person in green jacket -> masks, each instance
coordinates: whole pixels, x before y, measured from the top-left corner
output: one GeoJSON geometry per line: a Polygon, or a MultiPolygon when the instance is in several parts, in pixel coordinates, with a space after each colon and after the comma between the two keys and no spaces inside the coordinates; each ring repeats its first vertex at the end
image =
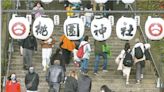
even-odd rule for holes
{"type": "Polygon", "coordinates": [[[95,49],[94,47],[95,54],[95,58],[94,69],[94,73],[96,76],[98,72],[98,68],[100,60],[100,56],[102,56],[104,60],[103,67],[103,72],[108,72],[107,69],[107,61],[108,57],[107,59],[109,53],[108,49],[109,51],[109,48],[106,44],[106,40],[102,41],[96,41],[95,39],[94,43],[95,49]]]}

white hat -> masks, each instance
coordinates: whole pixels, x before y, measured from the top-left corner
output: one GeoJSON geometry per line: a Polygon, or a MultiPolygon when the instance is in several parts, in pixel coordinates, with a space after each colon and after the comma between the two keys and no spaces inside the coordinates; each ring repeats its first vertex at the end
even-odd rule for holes
{"type": "Polygon", "coordinates": [[[146,49],[150,49],[151,47],[152,46],[148,43],[144,44],[144,45],[146,49]]]}

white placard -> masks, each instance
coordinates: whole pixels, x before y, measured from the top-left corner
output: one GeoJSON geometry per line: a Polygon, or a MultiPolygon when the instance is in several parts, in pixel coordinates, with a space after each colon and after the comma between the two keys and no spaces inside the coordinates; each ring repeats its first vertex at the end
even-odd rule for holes
{"type": "Polygon", "coordinates": [[[135,16],[135,20],[138,27],[140,24],[140,16],[135,16]]]}
{"type": "Polygon", "coordinates": [[[86,22],[86,17],[84,16],[79,17],[81,18],[85,26],[86,22]]]}
{"type": "Polygon", "coordinates": [[[132,18],[125,17],[121,16],[123,17],[119,18],[116,24],[116,33],[119,39],[125,40],[129,40],[133,39],[136,33],[137,28],[136,25],[136,21],[132,18]]]}
{"type": "Polygon", "coordinates": [[[32,15],[26,15],[26,18],[29,22],[31,26],[32,23],[32,15]]]}
{"type": "Polygon", "coordinates": [[[9,22],[9,29],[8,27],[9,31],[9,32],[12,38],[15,39],[25,39],[28,35],[30,31],[30,25],[28,21],[25,17],[13,17],[9,22]]]}
{"type": "Polygon", "coordinates": [[[108,16],[108,20],[109,19],[112,26],[114,25],[114,16],[108,16]]]}
{"type": "Polygon", "coordinates": [[[111,36],[111,33],[112,29],[110,21],[106,18],[99,18],[101,19],[97,18],[94,18],[94,19],[91,24],[91,30],[92,36],[93,36],[95,40],[101,41],[106,40],[111,36]]]}
{"type": "Polygon", "coordinates": [[[73,18],[69,17],[71,18],[67,18],[64,23],[64,27],[63,25],[64,29],[64,33],[68,39],[73,40],[78,40],[82,38],[84,33],[84,24],[82,20],[83,19],[81,19],[77,17],[73,18]]]}
{"type": "Polygon", "coordinates": [[[59,25],[60,24],[60,20],[59,15],[54,15],[54,25],[59,25]]]}
{"type": "Polygon", "coordinates": [[[42,40],[46,40],[52,35],[54,27],[53,20],[47,17],[39,17],[37,18],[36,18],[33,24],[33,33],[35,37],[42,40]]]}

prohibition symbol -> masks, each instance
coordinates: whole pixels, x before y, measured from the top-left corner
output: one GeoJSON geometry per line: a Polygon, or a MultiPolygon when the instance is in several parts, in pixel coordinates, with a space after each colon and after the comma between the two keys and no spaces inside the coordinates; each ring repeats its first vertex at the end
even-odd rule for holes
{"type": "Polygon", "coordinates": [[[163,30],[162,25],[159,23],[152,23],[149,27],[149,31],[152,36],[158,36],[162,34],[163,30]]]}
{"type": "Polygon", "coordinates": [[[24,24],[20,22],[16,22],[12,27],[13,34],[17,36],[20,36],[24,34],[26,30],[26,28],[24,24]]]}

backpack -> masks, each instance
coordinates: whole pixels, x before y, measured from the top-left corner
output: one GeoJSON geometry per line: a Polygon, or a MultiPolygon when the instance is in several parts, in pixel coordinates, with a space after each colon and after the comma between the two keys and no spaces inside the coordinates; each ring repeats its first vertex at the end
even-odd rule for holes
{"type": "Polygon", "coordinates": [[[79,48],[77,52],[77,56],[78,58],[82,58],[85,52],[84,51],[84,46],[87,44],[89,43],[87,43],[83,45],[79,48]]]}
{"type": "Polygon", "coordinates": [[[27,44],[29,48],[35,47],[34,46],[34,40],[35,40],[34,36],[29,36],[26,40],[28,44],[27,44]]]}
{"type": "Polygon", "coordinates": [[[106,45],[102,45],[102,52],[104,52],[108,54],[110,57],[111,55],[110,46],[106,45]]]}
{"type": "Polygon", "coordinates": [[[145,49],[144,53],[146,60],[151,60],[151,56],[149,50],[145,48],[145,45],[144,47],[144,51],[145,49]]]}
{"type": "Polygon", "coordinates": [[[140,46],[138,47],[136,47],[135,50],[135,57],[138,59],[144,58],[143,57],[144,54],[140,46]]]}
{"type": "Polygon", "coordinates": [[[123,61],[124,66],[131,67],[132,67],[134,62],[131,54],[131,51],[128,52],[127,50],[125,53],[125,57],[123,61]]]}

